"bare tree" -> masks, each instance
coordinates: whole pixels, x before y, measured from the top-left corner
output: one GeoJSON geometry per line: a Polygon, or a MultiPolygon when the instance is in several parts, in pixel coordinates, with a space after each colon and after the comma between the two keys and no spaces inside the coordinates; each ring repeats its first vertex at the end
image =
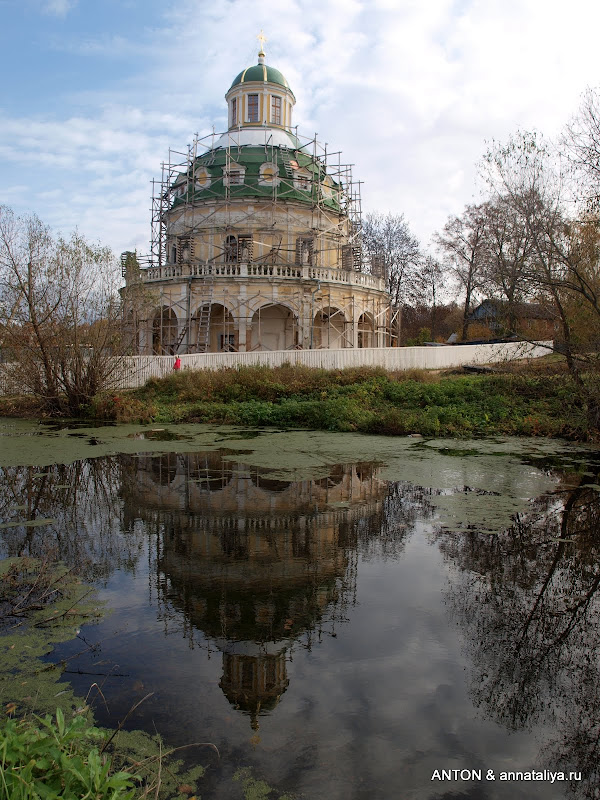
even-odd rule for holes
{"type": "Polygon", "coordinates": [[[576,185],[576,196],[587,204],[589,210],[598,212],[600,205],[600,89],[588,88],[584,95],[580,109],[566,129],[561,141],[561,145],[574,170],[576,185]]]}
{"type": "Polygon", "coordinates": [[[421,259],[419,240],[411,233],[408,223],[402,214],[398,215],[371,212],[365,215],[362,234],[364,250],[375,271],[383,271],[393,303],[399,305],[411,300],[419,274],[421,259]]]}
{"type": "Polygon", "coordinates": [[[488,219],[485,204],[479,205],[467,205],[461,216],[454,216],[449,219],[442,232],[434,235],[433,240],[442,254],[446,267],[459,283],[464,297],[462,325],[462,339],[466,340],[468,336],[469,316],[473,300],[477,291],[483,288],[487,280],[486,265],[487,265],[486,240],[488,219]]]}
{"type": "Polygon", "coordinates": [[[35,216],[19,218],[7,207],[0,207],[0,342],[3,352],[4,367],[20,390],[35,395],[49,413],[78,414],[94,395],[107,386],[119,363],[113,356],[119,352],[121,325],[120,299],[116,287],[116,266],[109,249],[87,243],[77,232],[68,240],[53,237],[49,229],[35,216]]]}
{"type": "Polygon", "coordinates": [[[535,258],[535,249],[531,234],[523,217],[508,197],[500,196],[482,205],[486,216],[486,263],[484,268],[490,293],[498,295],[506,302],[506,317],[509,330],[515,334],[517,325],[516,306],[535,295],[535,288],[531,283],[532,262],[535,258]]]}
{"type": "Polygon", "coordinates": [[[415,279],[413,297],[414,305],[428,309],[429,324],[431,339],[435,339],[437,332],[437,313],[441,298],[444,293],[446,272],[442,263],[429,253],[421,261],[419,272],[415,279]]]}
{"type": "MultiPolygon", "coordinates": [[[[583,389],[582,369],[598,367],[597,350],[600,339],[600,278],[598,274],[598,257],[600,253],[600,231],[598,214],[587,212],[574,221],[569,215],[565,179],[561,163],[548,145],[536,134],[522,133],[512,137],[505,145],[494,145],[485,156],[486,176],[495,197],[503,196],[525,228],[534,251],[528,272],[528,280],[532,290],[551,309],[560,326],[559,347],[565,354],[570,372],[577,384],[583,389]]],[[[588,396],[591,412],[600,419],[600,406],[594,392],[588,396]]]]}

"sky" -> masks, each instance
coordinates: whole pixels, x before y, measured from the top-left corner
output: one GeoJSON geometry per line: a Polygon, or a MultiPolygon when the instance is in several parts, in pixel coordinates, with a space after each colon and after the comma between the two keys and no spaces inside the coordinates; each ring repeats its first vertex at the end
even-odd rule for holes
{"type": "Polygon", "coordinates": [[[169,148],[185,151],[194,135],[226,130],[225,94],[236,74],[257,61],[259,31],[265,31],[267,63],[283,71],[297,99],[293,121],[302,135],[315,135],[353,166],[354,179],[362,181],[362,210],[402,213],[425,248],[451,215],[460,215],[465,205],[481,198],[476,166],[492,140],[503,142],[518,130],[535,130],[554,138],[577,111],[585,88],[600,86],[598,47],[600,4],[585,0],[329,0],[0,0],[0,62],[3,78],[0,96],[0,201],[19,214],[34,213],[57,232],[67,236],[76,228],[89,240],[111,246],[115,253],[134,249],[143,254],[149,251],[152,178],[158,178],[169,148]]]}

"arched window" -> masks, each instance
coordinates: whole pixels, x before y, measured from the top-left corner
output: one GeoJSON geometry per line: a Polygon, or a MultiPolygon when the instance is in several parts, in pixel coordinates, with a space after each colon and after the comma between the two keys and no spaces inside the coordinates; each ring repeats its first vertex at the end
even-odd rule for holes
{"type": "Polygon", "coordinates": [[[175,312],[167,306],[163,306],[162,308],[157,310],[154,316],[152,324],[152,349],[154,354],[163,355],[174,354],[177,348],[178,326],[178,321],[175,312]]]}

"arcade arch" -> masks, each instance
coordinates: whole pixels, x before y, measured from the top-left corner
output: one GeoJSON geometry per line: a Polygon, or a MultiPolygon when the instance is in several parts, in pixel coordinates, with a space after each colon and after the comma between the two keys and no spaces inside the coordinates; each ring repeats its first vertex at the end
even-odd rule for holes
{"type": "Polygon", "coordinates": [[[238,350],[238,333],[232,313],[222,303],[205,303],[197,309],[192,319],[190,344],[193,352],[233,352],[238,350]]]}
{"type": "Polygon", "coordinates": [[[158,355],[173,355],[176,349],[178,333],[178,322],[177,317],[173,309],[167,306],[164,306],[157,310],[153,318],[152,327],[152,353],[158,355]]]}
{"type": "Polygon", "coordinates": [[[298,319],[291,309],[281,304],[268,304],[259,308],[252,317],[249,335],[249,350],[281,350],[292,349],[298,345],[298,319]]]}
{"type": "Polygon", "coordinates": [[[312,347],[334,349],[347,347],[348,343],[346,339],[346,328],[347,320],[342,310],[333,306],[327,306],[320,310],[315,316],[313,323],[313,342],[312,347]]]}
{"type": "Polygon", "coordinates": [[[376,346],[375,335],[375,328],[373,315],[365,311],[358,319],[358,348],[368,348],[376,346]]]}

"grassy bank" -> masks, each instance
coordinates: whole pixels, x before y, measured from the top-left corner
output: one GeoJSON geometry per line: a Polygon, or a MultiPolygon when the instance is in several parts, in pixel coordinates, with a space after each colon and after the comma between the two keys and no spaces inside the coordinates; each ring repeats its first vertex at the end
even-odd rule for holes
{"type": "Polygon", "coordinates": [[[590,423],[584,395],[560,365],[533,364],[500,372],[478,375],[417,371],[388,373],[378,367],[331,371],[286,365],[276,368],[258,366],[216,371],[183,371],[159,380],[151,380],[143,388],[96,398],[90,409],[91,417],[126,422],[191,422],[318,429],[396,435],[419,434],[431,436],[541,435],[587,441],[597,439],[598,431],[590,423]]]}
{"type": "MultiPolygon", "coordinates": [[[[551,357],[526,364],[506,365],[488,374],[466,374],[459,370],[440,372],[419,370],[391,373],[379,368],[327,370],[287,365],[275,368],[257,366],[208,371],[184,371],[150,381],[141,389],[113,392],[96,397],[87,409],[87,418],[120,422],[163,423],[189,422],[347,431],[389,435],[419,434],[429,436],[540,435],[582,441],[597,441],[600,437],[598,413],[589,408],[600,394],[598,375],[587,375],[585,387],[577,386],[560,361],[551,357]]],[[[4,397],[0,399],[0,416],[39,418],[41,409],[32,398],[4,397]]]]}

